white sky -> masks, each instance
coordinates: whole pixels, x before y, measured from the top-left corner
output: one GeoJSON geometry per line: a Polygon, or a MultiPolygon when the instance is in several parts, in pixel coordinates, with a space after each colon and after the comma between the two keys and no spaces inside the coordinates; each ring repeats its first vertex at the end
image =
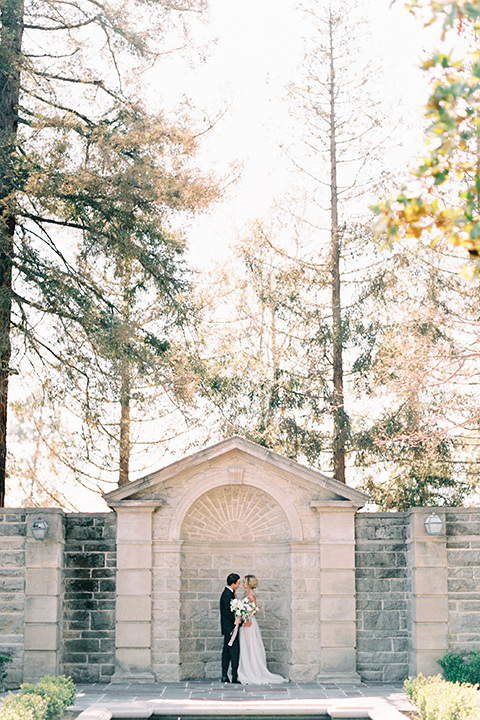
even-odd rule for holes
{"type": "MultiPolygon", "coordinates": [[[[204,63],[198,64],[182,77],[179,86],[198,108],[204,108],[211,118],[226,107],[226,114],[204,140],[205,167],[213,167],[223,174],[231,163],[239,162],[243,169],[240,180],[230,189],[225,203],[197,222],[190,236],[191,257],[194,263],[203,266],[221,258],[230,243],[241,234],[246,222],[268,212],[273,200],[291,190],[292,179],[278,144],[291,123],[283,96],[286,83],[295,77],[302,50],[302,29],[296,0],[210,0],[210,20],[206,28],[218,39],[204,63]]],[[[372,19],[372,58],[379,68],[379,79],[391,107],[397,107],[410,129],[403,159],[406,164],[418,151],[421,135],[421,111],[427,96],[426,80],[419,66],[424,45],[431,43],[432,32],[427,33],[420,22],[407,12],[401,0],[390,5],[390,0],[368,0],[361,11],[372,19]]]]}

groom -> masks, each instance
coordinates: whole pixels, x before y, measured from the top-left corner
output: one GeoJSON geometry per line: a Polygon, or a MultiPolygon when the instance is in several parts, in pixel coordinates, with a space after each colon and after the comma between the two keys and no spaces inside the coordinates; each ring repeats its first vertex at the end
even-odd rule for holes
{"type": "Polygon", "coordinates": [[[232,633],[234,629],[235,617],[233,612],[230,607],[231,602],[236,596],[236,591],[240,584],[240,577],[237,573],[232,573],[227,576],[226,585],[220,599],[220,609],[221,631],[224,638],[224,644],[222,654],[222,682],[229,683],[228,670],[231,662],[232,674],[232,683],[240,684],[238,678],[238,670],[240,649],[239,636],[238,633],[232,645],[228,644],[232,633]]]}

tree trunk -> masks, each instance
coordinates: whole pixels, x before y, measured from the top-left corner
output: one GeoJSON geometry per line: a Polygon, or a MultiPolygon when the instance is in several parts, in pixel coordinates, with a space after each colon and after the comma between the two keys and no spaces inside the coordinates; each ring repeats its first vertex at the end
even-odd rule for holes
{"type": "Polygon", "coordinates": [[[18,109],[20,84],[21,51],[24,11],[23,0],[3,0],[1,10],[0,69],[0,508],[5,506],[6,446],[8,403],[8,384],[10,368],[11,345],[10,340],[12,296],[12,280],[13,240],[15,231],[14,196],[15,189],[14,170],[14,157],[18,123],[18,109]]]}
{"type": "Polygon", "coordinates": [[[330,161],[331,175],[330,180],[331,202],[331,264],[332,286],[332,324],[333,388],[332,410],[333,416],[333,461],[334,477],[337,481],[345,483],[345,425],[343,375],[343,349],[341,303],[340,258],[340,238],[339,231],[338,208],[337,162],[335,96],[336,89],[335,82],[335,74],[332,17],[330,15],[329,26],[330,54],[330,161]]]}
{"type": "Polygon", "coordinates": [[[119,476],[118,485],[121,486],[129,483],[129,463],[131,446],[130,439],[130,381],[128,363],[122,364],[121,393],[121,407],[120,430],[119,455],[119,476]]]}
{"type": "Polygon", "coordinates": [[[130,290],[131,274],[129,261],[125,261],[119,268],[119,272],[123,286],[122,327],[119,342],[120,364],[120,400],[121,408],[119,440],[119,473],[118,486],[123,486],[129,482],[129,464],[131,448],[130,432],[131,428],[130,414],[131,394],[131,366],[129,354],[130,336],[131,308],[130,290]]]}

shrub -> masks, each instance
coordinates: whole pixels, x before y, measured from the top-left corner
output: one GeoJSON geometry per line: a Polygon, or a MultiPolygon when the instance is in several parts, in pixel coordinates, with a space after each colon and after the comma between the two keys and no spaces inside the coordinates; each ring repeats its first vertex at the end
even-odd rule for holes
{"type": "Polygon", "coordinates": [[[46,713],[43,720],[59,720],[63,715],[65,708],[72,703],[75,698],[76,693],[76,689],[72,680],[63,676],[58,677],[46,676],[36,684],[25,684],[21,685],[20,697],[31,695],[37,695],[45,699],[47,704],[46,713]]]}
{"type": "Polygon", "coordinates": [[[12,662],[12,657],[8,654],[0,653],[0,688],[3,688],[3,683],[6,677],[7,673],[5,667],[8,663],[12,662]]]}
{"type": "Polygon", "coordinates": [[[439,675],[434,677],[425,678],[421,674],[415,679],[408,678],[404,685],[407,696],[417,706],[420,720],[480,720],[480,694],[477,687],[469,684],[451,683],[439,675]]]}
{"type": "Polygon", "coordinates": [[[64,714],[65,708],[73,702],[76,694],[76,688],[71,678],[46,676],[36,684],[22,684],[19,695],[8,695],[0,709],[0,720],[60,720],[64,714]]]}
{"type": "Polygon", "coordinates": [[[44,720],[47,712],[47,703],[46,699],[38,695],[33,694],[28,696],[14,695],[8,695],[0,709],[0,720],[44,720]]]}
{"type": "Polygon", "coordinates": [[[476,651],[472,651],[466,656],[453,653],[447,653],[442,659],[438,661],[442,668],[446,680],[453,682],[476,684],[480,684],[480,652],[476,651]]]}

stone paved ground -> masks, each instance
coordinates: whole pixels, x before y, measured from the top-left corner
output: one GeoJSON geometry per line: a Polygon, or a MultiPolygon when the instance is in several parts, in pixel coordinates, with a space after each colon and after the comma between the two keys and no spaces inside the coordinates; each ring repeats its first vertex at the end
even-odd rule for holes
{"type": "MultiPolygon", "coordinates": [[[[182,716],[202,716],[204,720],[229,716],[233,718],[272,717],[307,718],[329,716],[333,718],[374,718],[378,720],[405,720],[401,713],[413,710],[400,683],[381,684],[375,683],[346,684],[326,683],[300,683],[290,682],[284,685],[243,686],[207,681],[187,681],[178,683],[132,684],[77,684],[77,698],[70,710],[76,715],[82,713],[81,720],[111,720],[117,718],[146,719],[153,715],[161,715],[180,720],[182,716]]],[[[0,693],[0,701],[5,697],[6,693],[0,693]]]]}
{"type": "Polygon", "coordinates": [[[176,683],[136,684],[105,684],[77,685],[78,695],[73,709],[81,712],[92,706],[116,707],[125,718],[125,706],[139,707],[145,702],[158,708],[163,704],[185,709],[202,706],[202,700],[209,708],[216,707],[212,714],[220,715],[223,708],[231,707],[232,703],[238,702],[238,707],[255,703],[259,709],[265,708],[269,701],[279,708],[289,707],[295,715],[302,708],[321,706],[330,708],[334,705],[349,707],[389,706],[401,712],[413,709],[406,697],[401,683],[383,684],[370,684],[300,683],[290,682],[284,685],[243,686],[204,681],[189,681],[176,683]]]}

